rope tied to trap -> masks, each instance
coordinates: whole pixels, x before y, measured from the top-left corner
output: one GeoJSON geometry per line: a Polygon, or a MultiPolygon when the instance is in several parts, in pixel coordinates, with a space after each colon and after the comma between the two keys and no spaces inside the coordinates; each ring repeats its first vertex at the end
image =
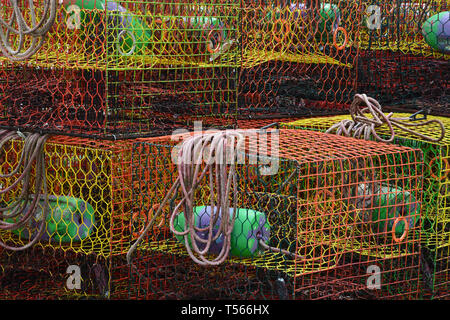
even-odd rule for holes
{"type": "Polygon", "coordinates": [[[9,0],[12,10],[11,16],[9,20],[0,15],[0,49],[5,57],[13,61],[21,61],[29,59],[33,55],[42,47],[46,36],[56,20],[57,0],[43,0],[44,6],[40,21],[38,21],[34,4],[34,0],[28,0],[27,16],[31,19],[31,25],[28,24],[19,6],[19,0],[9,0]],[[18,38],[16,42],[16,47],[10,42],[14,35],[18,38]],[[31,36],[31,41],[25,38],[31,36]],[[24,47],[29,44],[28,48],[24,47]]]}
{"type": "MultiPolygon", "coordinates": [[[[171,232],[178,237],[183,237],[185,247],[191,259],[200,265],[218,265],[224,262],[230,254],[231,242],[231,234],[236,221],[237,213],[237,203],[238,185],[236,167],[238,160],[238,154],[245,141],[244,136],[239,130],[228,130],[196,135],[184,140],[178,152],[178,159],[177,164],[178,176],[169,191],[165,196],[155,213],[137,240],[130,248],[127,254],[127,262],[132,265],[132,255],[158,217],[161,216],[162,210],[172,196],[176,195],[179,189],[181,190],[182,198],[173,209],[169,222],[171,232]],[[205,177],[209,182],[210,202],[210,217],[206,227],[196,226],[194,207],[194,198],[200,184],[205,177]],[[220,236],[222,240],[222,245],[218,254],[211,261],[207,256],[213,244],[220,236]],[[174,221],[180,216],[180,208],[184,208],[185,225],[182,231],[176,229],[174,221]],[[202,157],[206,153],[204,168],[202,169],[202,157]],[[227,212],[231,212],[230,219],[223,218],[227,212]],[[206,239],[199,234],[207,232],[206,239]]],[[[304,257],[280,248],[270,246],[260,237],[257,244],[263,249],[291,256],[300,259],[304,259],[304,257]]]]}
{"type": "Polygon", "coordinates": [[[34,237],[31,237],[28,243],[20,247],[14,247],[7,244],[0,240],[0,246],[6,249],[16,251],[24,250],[30,247],[38,241],[46,230],[46,220],[48,213],[48,198],[47,183],[45,169],[45,160],[44,145],[48,138],[48,135],[41,135],[37,133],[25,135],[19,132],[0,130],[0,156],[6,144],[12,140],[23,139],[23,148],[15,168],[11,169],[9,173],[0,172],[0,179],[10,179],[19,174],[19,177],[11,184],[8,187],[0,188],[0,196],[1,196],[11,191],[22,183],[22,188],[19,195],[14,200],[4,207],[0,207],[0,230],[16,230],[30,224],[35,217],[35,213],[38,205],[38,199],[43,197],[45,202],[45,208],[40,218],[38,230],[34,237]],[[31,180],[34,161],[36,163],[35,168],[34,188],[31,180]],[[24,169],[19,173],[20,168],[24,169]],[[34,194],[32,194],[32,189],[34,189],[34,194]]]}
{"type": "Polygon", "coordinates": [[[387,114],[383,113],[381,105],[373,98],[369,97],[365,94],[356,94],[350,108],[350,114],[352,118],[343,120],[331,126],[325,133],[335,133],[339,135],[361,139],[369,140],[373,137],[376,141],[389,143],[393,141],[395,137],[395,133],[394,126],[404,131],[430,142],[439,142],[445,137],[445,128],[443,122],[437,119],[433,119],[418,123],[412,123],[409,118],[405,117],[399,118],[393,117],[393,113],[387,114]],[[433,123],[439,124],[441,131],[441,135],[437,138],[430,137],[407,127],[417,127],[429,125],[433,123]],[[387,125],[391,134],[387,139],[383,139],[375,130],[383,125],[387,125]],[[367,114],[371,114],[372,118],[368,118],[367,114]]]}

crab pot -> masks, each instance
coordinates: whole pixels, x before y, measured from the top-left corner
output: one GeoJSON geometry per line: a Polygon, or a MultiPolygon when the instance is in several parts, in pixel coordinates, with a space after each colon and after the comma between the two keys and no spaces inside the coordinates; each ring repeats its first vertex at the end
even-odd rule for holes
{"type": "Polygon", "coordinates": [[[111,70],[36,68],[28,66],[18,67],[3,61],[0,65],[0,128],[16,129],[91,138],[102,138],[111,140],[147,136],[167,135],[177,128],[184,128],[192,125],[193,121],[201,120],[205,127],[210,126],[226,128],[235,123],[236,109],[236,99],[232,91],[236,85],[233,79],[233,71],[229,68],[192,68],[188,69],[179,66],[150,68],[146,70],[111,70]]]}
{"type": "MultiPolygon", "coordinates": [[[[8,274],[24,272],[21,276],[34,277],[34,273],[28,273],[28,268],[67,279],[66,269],[52,269],[54,263],[45,264],[48,256],[60,259],[61,268],[66,268],[77,261],[83,261],[83,257],[92,256],[94,260],[100,260],[107,264],[108,268],[105,272],[108,282],[108,298],[115,298],[123,294],[123,273],[120,268],[127,265],[124,255],[130,247],[131,231],[130,227],[132,206],[131,163],[132,141],[118,141],[114,142],[63,136],[52,136],[46,143],[44,148],[48,196],[48,204],[47,208],[43,196],[38,199],[38,205],[31,222],[16,230],[0,232],[1,241],[11,246],[18,247],[24,245],[35,236],[42,219],[42,213],[46,208],[48,212],[45,231],[34,246],[24,251],[14,252],[5,249],[0,251],[2,269],[10,268],[8,274]],[[34,266],[36,260],[43,261],[43,265],[39,267],[34,266]],[[74,257],[71,261],[68,257],[74,257]]],[[[0,171],[4,174],[11,172],[16,166],[22,152],[23,140],[13,140],[6,144],[0,157],[0,171]]],[[[3,208],[13,202],[20,193],[21,185],[3,194],[0,200],[3,208]]],[[[0,185],[6,187],[12,184],[19,175],[0,180],[0,185]]],[[[36,284],[36,290],[45,290],[37,296],[44,298],[46,289],[36,284]]],[[[33,186],[35,172],[33,166],[31,180],[33,186]]],[[[32,187],[31,194],[37,192],[32,187]]],[[[4,221],[12,222],[11,218],[4,221]]],[[[69,290],[66,296],[73,292],[69,290]]]]}
{"type": "MultiPolygon", "coordinates": [[[[426,119],[440,119],[443,123],[447,132],[444,139],[437,143],[431,142],[395,128],[396,136],[393,143],[399,145],[419,149],[423,151],[424,166],[423,177],[424,175],[423,202],[421,208],[421,216],[422,234],[421,238],[423,294],[432,298],[448,298],[450,281],[450,266],[449,262],[450,252],[450,211],[449,207],[450,199],[450,140],[448,134],[450,127],[450,119],[445,117],[430,116],[426,119]]],[[[282,124],[283,128],[298,128],[319,131],[325,131],[334,124],[344,119],[350,119],[349,115],[323,118],[305,119],[298,120],[294,122],[282,124]]],[[[435,138],[440,137],[440,128],[434,125],[414,128],[420,133],[435,138]]],[[[390,136],[389,129],[382,127],[378,132],[390,136]]],[[[410,114],[394,114],[393,117],[409,117],[410,114]]]]}
{"type": "Polygon", "coordinates": [[[407,1],[397,2],[378,0],[376,1],[363,1],[361,10],[366,10],[370,5],[379,8],[380,18],[378,28],[366,19],[361,29],[359,40],[360,48],[356,91],[365,93],[381,102],[385,109],[399,112],[416,111],[424,109],[430,110],[431,114],[447,116],[450,114],[449,78],[450,66],[449,60],[450,56],[443,48],[450,38],[449,10],[448,1],[407,1]]]}
{"type": "MultiPolygon", "coordinates": [[[[333,136],[315,132],[299,130],[262,131],[248,130],[245,134],[246,143],[242,150],[242,157],[236,166],[238,191],[236,195],[238,215],[232,232],[229,256],[222,265],[205,267],[196,264],[189,255],[185,245],[191,243],[171,232],[169,224],[170,216],[182,196],[179,191],[170,198],[137,250],[129,276],[130,284],[129,299],[180,299],[184,298],[231,299],[366,299],[385,298],[406,299],[418,296],[420,223],[416,223],[420,216],[422,184],[422,162],[420,150],[333,136]],[[252,238],[260,239],[271,247],[286,250],[295,256],[265,249],[252,238]],[[373,272],[377,272],[380,280],[378,288],[371,286],[373,272]],[[366,221],[368,214],[378,219],[366,221]]],[[[180,141],[162,140],[151,142],[140,141],[133,144],[132,180],[133,184],[133,235],[137,238],[153,216],[177,177],[177,169],[172,157],[180,141]]],[[[200,182],[194,198],[196,225],[205,226],[211,217],[209,176],[200,182]]],[[[208,259],[213,259],[222,248],[220,236],[208,250],[208,259]]],[[[184,209],[180,209],[174,221],[174,227],[185,231],[184,209]]],[[[204,238],[210,234],[197,234],[204,238]]]]}
{"type": "Polygon", "coordinates": [[[346,1],[321,1],[320,7],[307,7],[307,1],[280,1],[244,1],[242,9],[242,60],[239,80],[238,103],[238,119],[252,118],[270,113],[293,117],[317,114],[334,114],[341,113],[348,108],[354,88],[353,82],[356,77],[357,51],[354,46],[359,26],[353,22],[361,18],[358,10],[359,4],[346,1]]]}
{"type": "Polygon", "coordinates": [[[406,112],[404,111],[416,112],[420,110],[428,110],[430,114],[448,116],[450,115],[450,83],[448,79],[448,75],[450,71],[450,63],[448,59],[448,55],[444,58],[439,59],[431,57],[425,57],[407,53],[384,51],[368,50],[360,53],[359,59],[358,82],[358,92],[363,92],[379,101],[383,105],[383,110],[389,111],[406,112]]]}
{"type": "MultiPolygon", "coordinates": [[[[377,50],[388,50],[425,56],[439,58],[443,58],[445,54],[438,42],[443,41],[448,37],[448,32],[446,29],[445,23],[448,18],[445,12],[449,10],[448,2],[443,0],[403,1],[394,2],[386,0],[362,0],[360,9],[368,13],[364,19],[360,31],[360,44],[362,49],[377,50]],[[374,5],[378,7],[380,15],[378,21],[366,17],[374,13],[369,7],[374,5]]],[[[374,14],[372,18],[377,18],[374,14]]]]}

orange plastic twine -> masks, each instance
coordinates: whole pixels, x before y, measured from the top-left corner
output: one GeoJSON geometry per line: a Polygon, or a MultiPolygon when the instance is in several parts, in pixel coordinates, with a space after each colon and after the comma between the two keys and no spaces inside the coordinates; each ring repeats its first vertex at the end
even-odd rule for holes
{"type": "Polygon", "coordinates": [[[274,38],[277,42],[283,42],[288,35],[288,34],[290,31],[290,27],[288,22],[284,19],[277,19],[274,24],[273,34],[274,38]],[[277,32],[276,27],[279,23],[281,24],[281,28],[280,32],[282,35],[282,37],[278,37],[277,35],[278,31],[277,32]],[[285,32],[283,32],[283,27],[285,30],[285,32]]]}

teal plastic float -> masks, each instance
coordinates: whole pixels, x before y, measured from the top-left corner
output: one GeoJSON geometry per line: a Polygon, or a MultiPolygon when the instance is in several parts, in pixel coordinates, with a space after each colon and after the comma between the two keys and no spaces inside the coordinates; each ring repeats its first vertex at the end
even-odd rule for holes
{"type": "MultiPolygon", "coordinates": [[[[40,239],[42,241],[62,242],[66,243],[74,241],[80,241],[86,239],[92,235],[95,224],[94,211],[93,207],[84,200],[72,197],[64,196],[55,196],[51,195],[48,197],[49,209],[46,221],[46,229],[40,239]]],[[[43,216],[43,210],[46,203],[42,197],[38,201],[32,225],[27,227],[17,229],[12,232],[21,238],[26,239],[33,238],[38,231],[39,222],[39,218],[43,216]]],[[[13,222],[13,219],[7,219],[8,222],[13,222]]]]}
{"type": "MultiPolygon", "coordinates": [[[[270,230],[270,226],[264,213],[250,209],[238,208],[234,226],[231,235],[231,242],[230,255],[235,257],[246,258],[257,256],[264,249],[259,246],[259,241],[262,240],[266,243],[269,243],[270,230]]],[[[200,228],[204,228],[209,226],[211,215],[211,206],[198,206],[194,207],[195,225],[200,228]]],[[[180,212],[174,220],[174,228],[179,232],[185,231],[185,220],[184,213],[180,212]]],[[[223,245],[223,234],[210,246],[209,253],[214,254],[219,254],[223,245]]],[[[215,236],[221,221],[221,214],[219,214],[219,218],[213,229],[213,236],[215,236]]],[[[199,237],[206,240],[208,237],[208,231],[203,232],[196,232],[199,237]]],[[[184,244],[184,237],[180,236],[176,236],[177,240],[184,244]]],[[[229,215],[231,221],[234,208],[229,208],[229,215]]],[[[197,242],[197,246],[201,249],[205,247],[204,243],[197,242]]],[[[191,241],[189,237],[189,245],[191,245],[191,241]]]]}
{"type": "Polygon", "coordinates": [[[427,44],[435,50],[446,54],[450,54],[450,11],[445,11],[432,16],[426,20],[422,27],[422,33],[427,44]]]}

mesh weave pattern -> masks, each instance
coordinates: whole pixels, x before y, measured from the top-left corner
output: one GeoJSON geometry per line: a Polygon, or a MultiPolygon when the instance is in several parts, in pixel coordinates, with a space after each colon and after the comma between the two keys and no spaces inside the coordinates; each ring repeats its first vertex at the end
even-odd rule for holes
{"type": "MultiPolygon", "coordinates": [[[[424,279],[427,283],[425,288],[429,287],[436,298],[443,298],[448,297],[450,280],[450,267],[448,259],[450,255],[450,234],[449,230],[450,224],[450,177],[450,140],[448,134],[438,143],[430,142],[395,128],[396,137],[394,143],[400,145],[421,149],[424,156],[424,179],[422,217],[422,247],[425,259],[424,263],[429,264],[429,270],[424,270],[424,279]]],[[[344,119],[350,119],[350,115],[308,119],[303,119],[280,125],[286,128],[300,128],[312,130],[324,131],[336,123],[344,119]]],[[[431,126],[423,126],[415,128],[418,132],[437,139],[440,134],[437,127],[431,126]]],[[[447,133],[450,129],[450,120],[444,117],[428,116],[429,119],[438,119],[444,123],[447,133]]],[[[389,134],[387,127],[380,127],[379,133],[389,134]]],[[[394,114],[393,117],[408,117],[410,114],[394,114]]]]}
{"type": "MultiPolygon", "coordinates": [[[[187,297],[276,299],[280,298],[301,299],[339,298],[374,297],[409,298],[417,295],[418,286],[420,225],[413,223],[401,242],[391,234],[397,211],[409,219],[420,216],[422,151],[371,142],[355,141],[351,139],[298,130],[281,130],[279,137],[279,170],[273,175],[261,175],[262,157],[253,158],[257,151],[272,158],[272,146],[277,143],[274,135],[265,133],[269,147],[260,142],[265,140],[247,138],[245,161],[238,166],[238,207],[245,211],[241,223],[249,222],[250,210],[262,211],[270,226],[269,245],[302,255],[306,259],[297,259],[278,253],[264,251],[259,255],[243,258],[239,254],[231,256],[223,266],[206,268],[198,266],[189,258],[183,245],[169,230],[168,219],[181,194],[174,195],[144,242],[139,248],[135,261],[141,276],[131,272],[130,298],[180,298],[187,297]],[[382,290],[367,290],[367,268],[370,264],[380,266],[382,276],[382,290]],[[278,279],[283,277],[285,293],[280,293],[278,279]],[[382,216],[388,206],[392,217],[382,216]]],[[[163,141],[155,143],[138,142],[133,145],[133,180],[138,187],[133,190],[134,211],[138,213],[132,223],[137,231],[141,230],[156,209],[177,176],[177,172],[170,156],[175,142],[163,141]]],[[[206,180],[201,182],[195,198],[195,206],[209,205],[209,188],[206,180]]],[[[249,242],[240,251],[253,247],[249,242]]]]}

